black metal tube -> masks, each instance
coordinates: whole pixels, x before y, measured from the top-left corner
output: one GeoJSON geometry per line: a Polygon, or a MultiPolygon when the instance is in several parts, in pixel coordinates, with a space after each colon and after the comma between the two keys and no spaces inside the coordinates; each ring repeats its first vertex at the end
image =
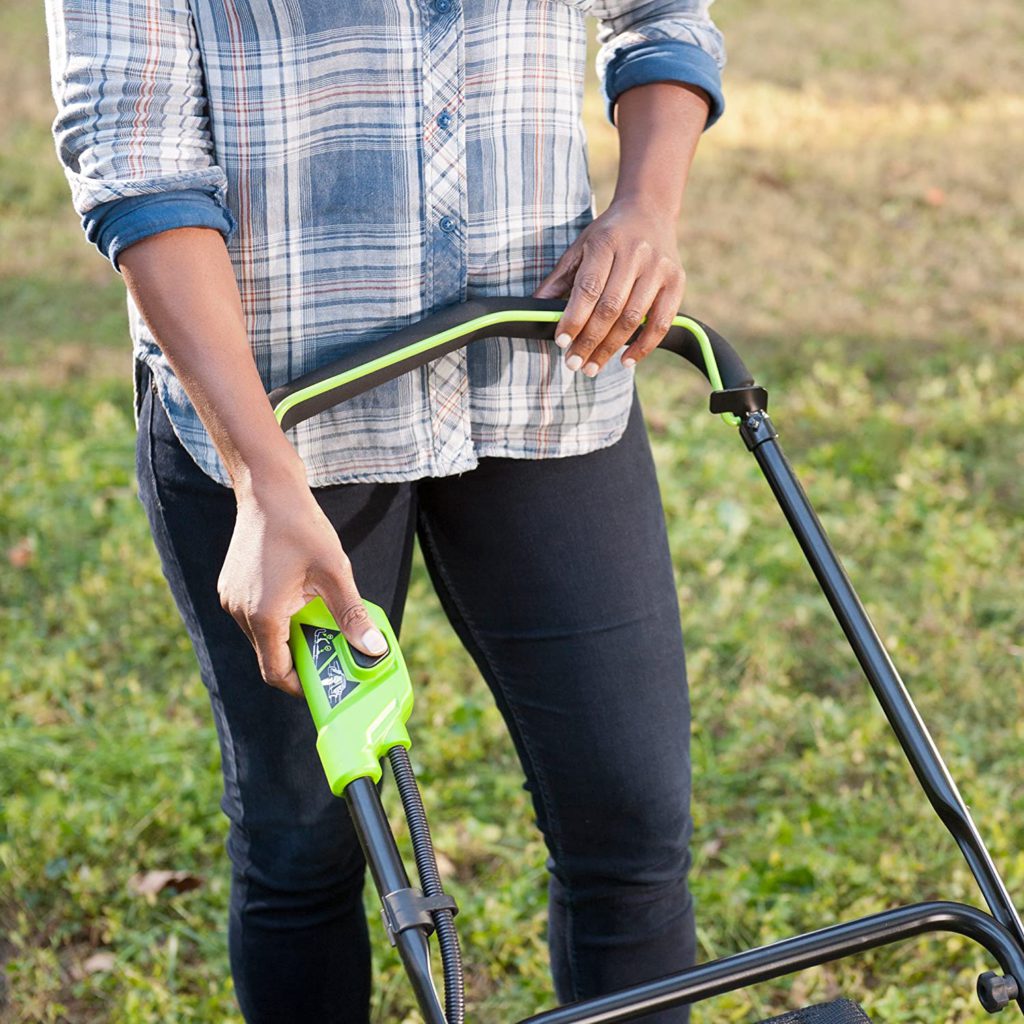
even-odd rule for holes
{"type": "Polygon", "coordinates": [[[747,418],[741,430],[799,542],[883,710],[931,804],[959,846],[994,917],[1012,933],[1020,947],[1024,950],[1024,925],[961,796],[931,736],[856,593],[804,491],[782,451],[767,413],[759,412],[747,418]]]}
{"type": "Polygon", "coordinates": [[[929,902],[897,908],[851,922],[847,922],[707,963],[662,979],[634,986],[616,993],[568,1005],[530,1017],[519,1024],[607,1024],[634,1019],[652,1011],[702,1000],[930,932],[950,932],[963,935],[983,945],[996,959],[1005,973],[1017,979],[1024,977],[1024,957],[1008,930],[987,914],[975,908],[948,902],[929,902]]]}
{"type": "MultiPolygon", "coordinates": [[[[382,806],[378,791],[372,779],[358,778],[346,787],[344,795],[376,888],[381,898],[393,892],[409,887],[409,879],[382,806]]],[[[446,1019],[431,977],[428,939],[417,927],[399,932],[395,937],[395,942],[426,1024],[446,1024],[446,1019]]]]}

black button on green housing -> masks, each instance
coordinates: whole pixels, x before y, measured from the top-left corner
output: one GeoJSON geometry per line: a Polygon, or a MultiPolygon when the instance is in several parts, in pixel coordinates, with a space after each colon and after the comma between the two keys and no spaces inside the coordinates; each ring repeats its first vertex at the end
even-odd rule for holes
{"type": "MultiPolygon", "coordinates": [[[[352,645],[348,645],[348,649],[353,662],[362,669],[370,669],[375,667],[388,657],[391,652],[389,648],[379,655],[372,655],[366,654],[352,645]]],[[[338,637],[337,643],[344,643],[346,642],[342,637],[338,637]]]]}

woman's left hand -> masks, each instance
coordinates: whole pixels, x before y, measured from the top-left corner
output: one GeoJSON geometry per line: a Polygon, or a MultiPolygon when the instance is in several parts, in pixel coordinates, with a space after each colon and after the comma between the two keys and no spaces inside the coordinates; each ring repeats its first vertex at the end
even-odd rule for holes
{"type": "Polygon", "coordinates": [[[647,318],[645,328],[622,355],[622,364],[630,368],[654,350],[666,334],[678,312],[685,289],[685,273],[679,258],[675,219],[635,199],[619,199],[586,227],[560,258],[555,267],[534,292],[534,297],[555,298],[569,294],[566,309],[556,328],[556,343],[566,351],[566,365],[593,378],[647,318]]]}

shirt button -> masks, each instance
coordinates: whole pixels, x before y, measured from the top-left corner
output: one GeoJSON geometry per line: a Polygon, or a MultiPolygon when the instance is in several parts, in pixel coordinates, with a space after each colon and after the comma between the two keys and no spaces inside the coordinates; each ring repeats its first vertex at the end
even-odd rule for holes
{"type": "Polygon", "coordinates": [[[440,219],[439,224],[443,232],[448,233],[452,233],[457,227],[456,221],[451,216],[445,216],[440,219]]]}
{"type": "Polygon", "coordinates": [[[437,116],[437,124],[443,129],[447,129],[451,124],[453,119],[451,113],[446,110],[442,110],[437,116]]]}
{"type": "Polygon", "coordinates": [[[452,0],[434,0],[433,6],[436,12],[442,14],[447,12],[452,7],[452,0]]]}

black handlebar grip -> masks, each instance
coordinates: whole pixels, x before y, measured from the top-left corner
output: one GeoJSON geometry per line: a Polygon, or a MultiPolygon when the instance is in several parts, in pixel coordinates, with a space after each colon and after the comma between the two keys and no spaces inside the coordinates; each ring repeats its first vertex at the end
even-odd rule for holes
{"type": "MultiPolygon", "coordinates": [[[[504,336],[553,341],[556,321],[532,319],[530,313],[562,313],[565,303],[560,300],[507,297],[486,297],[455,304],[395,332],[359,346],[341,358],[272,390],[269,397],[282,428],[287,429],[352,397],[479,339],[504,336]],[[367,367],[366,373],[356,373],[361,367],[367,367]],[[422,344],[436,337],[436,343],[422,344]]],[[[725,390],[751,385],[753,380],[735,350],[714,330],[695,320],[707,334],[725,390]]],[[[686,327],[673,325],[659,346],[684,357],[708,378],[709,374],[697,337],[686,327]]]]}

